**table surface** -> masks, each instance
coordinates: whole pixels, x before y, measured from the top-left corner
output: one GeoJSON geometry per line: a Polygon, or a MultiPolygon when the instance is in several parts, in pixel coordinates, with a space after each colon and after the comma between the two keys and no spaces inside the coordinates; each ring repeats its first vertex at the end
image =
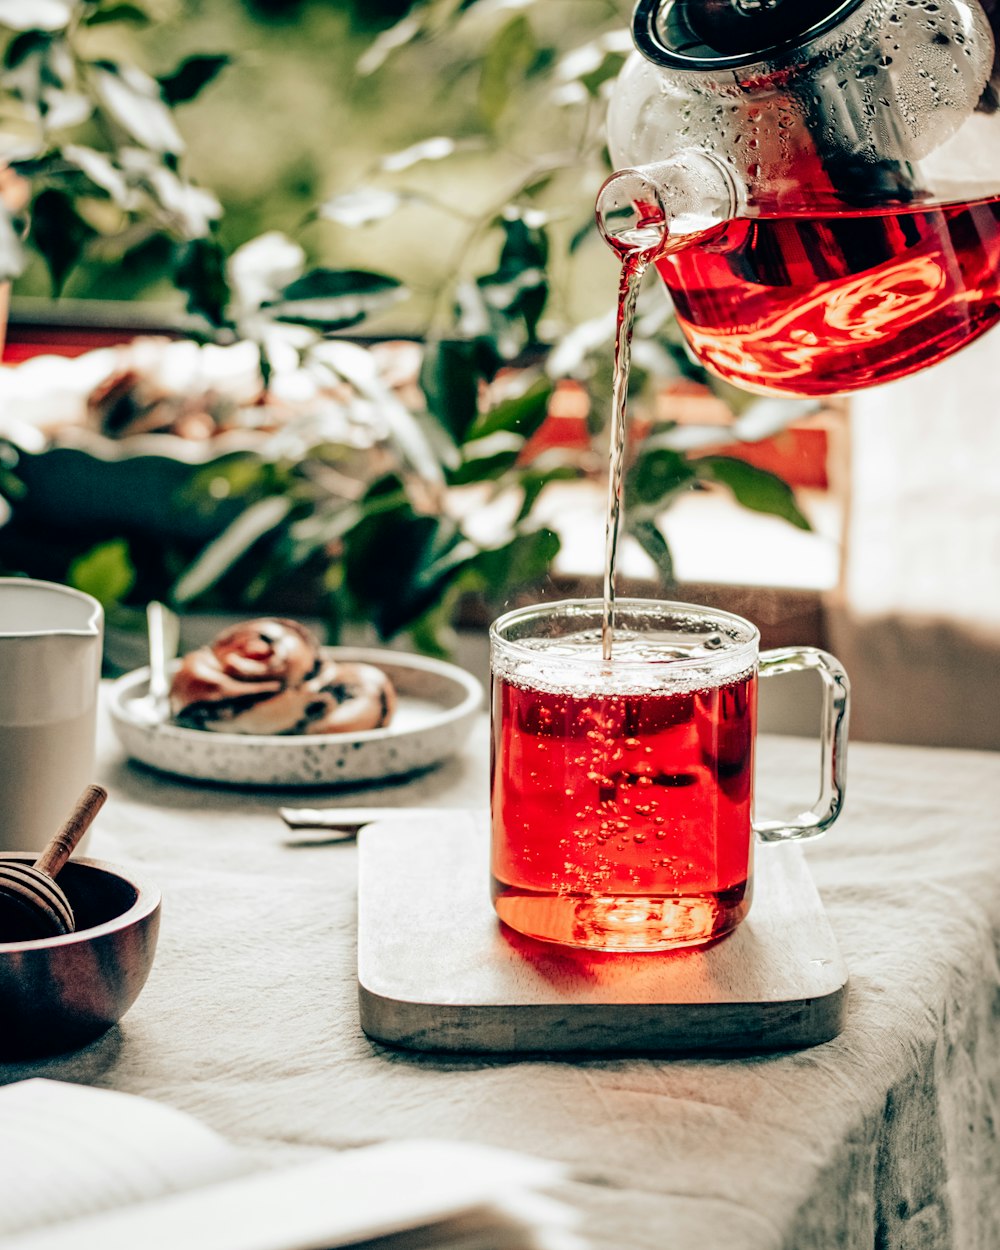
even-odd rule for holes
{"type": "MultiPolygon", "coordinates": [[[[41,1062],[0,1067],[0,1083],[38,1074],[130,1091],[182,1108],[264,1157],[285,1157],[387,1139],[430,1136],[502,1145],[565,1161],[574,1172],[563,1194],[585,1214],[585,1230],[594,1248],[697,1250],[826,1250],[832,1246],[991,1250],[1000,1244],[1000,967],[1000,836],[1000,755],[862,744],[852,747],[847,809],[834,832],[809,849],[809,861],[852,976],[847,1026],[836,1040],[804,1051],[717,1059],[458,1057],[396,1052],[370,1042],[359,1029],[355,977],[356,849],[352,846],[286,847],[277,808],[289,801],[478,808],[486,804],[488,729],[484,715],[460,757],[410,782],[338,796],[235,791],[171,781],[126,763],[104,723],[98,772],[111,793],[88,853],[141,867],[164,893],[161,939],[150,982],[121,1025],[82,1052],[41,1062]]],[[[816,783],[818,746],[798,739],[763,738],[759,761],[758,812],[769,817],[801,809],[816,783]]]]}

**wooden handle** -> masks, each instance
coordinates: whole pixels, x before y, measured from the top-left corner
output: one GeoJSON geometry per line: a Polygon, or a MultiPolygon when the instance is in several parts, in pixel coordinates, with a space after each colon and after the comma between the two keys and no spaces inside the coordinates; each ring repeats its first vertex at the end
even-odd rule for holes
{"type": "Polygon", "coordinates": [[[107,791],[96,783],[86,787],[64,824],[47,845],[33,866],[53,879],[58,874],[88,829],[107,798],[107,791]]]}

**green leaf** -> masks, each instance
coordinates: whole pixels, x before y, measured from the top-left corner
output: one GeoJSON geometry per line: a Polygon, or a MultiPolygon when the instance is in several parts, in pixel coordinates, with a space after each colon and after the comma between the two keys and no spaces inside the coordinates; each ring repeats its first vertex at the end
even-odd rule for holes
{"type": "MultiPolygon", "coordinates": [[[[475,5],[478,0],[428,0],[425,6],[427,23],[430,30],[440,34],[453,24],[460,15],[475,5]]],[[[525,0],[517,0],[518,3],[525,3],[525,0]]]]}
{"type": "Polygon", "coordinates": [[[24,483],[7,464],[0,463],[0,497],[9,503],[17,503],[25,499],[28,492],[24,483]]]}
{"type": "Polygon", "coordinates": [[[399,280],[383,274],[368,271],[316,268],[286,286],[277,299],[264,305],[276,320],[314,326],[327,332],[355,325],[373,313],[383,309],[405,297],[405,290],[399,280]]]}
{"type": "MultiPolygon", "coordinates": [[[[443,484],[442,464],[436,447],[429,436],[428,423],[417,418],[378,375],[370,352],[356,344],[329,340],[315,347],[310,358],[321,361],[333,370],[336,376],[350,383],[356,391],[379,409],[389,429],[391,440],[410,468],[422,477],[426,483],[443,484]]],[[[454,450],[447,447],[440,450],[446,458],[454,450]]]]}
{"type": "Polygon", "coordinates": [[[537,56],[538,49],[530,22],[524,14],[517,14],[499,29],[490,41],[482,57],[478,97],[479,110],[490,126],[494,128],[516,88],[520,84],[537,56]]]}
{"type": "Polygon", "coordinates": [[[365,516],[361,504],[332,501],[328,512],[326,502],[277,531],[268,542],[265,557],[262,562],[255,562],[253,573],[243,592],[243,600],[251,603],[270,594],[273,602],[276,584],[289,584],[291,574],[301,580],[319,578],[329,592],[323,605],[333,624],[339,619],[340,606],[336,600],[343,574],[341,556],[343,536],[365,516]]]}
{"type": "Polygon", "coordinates": [[[107,61],[91,67],[94,88],[104,108],[117,125],[142,146],[154,152],[176,156],[183,152],[184,144],[170,113],[160,94],[157,81],[134,65],[117,65],[107,61]]]}
{"type": "Polygon", "coordinates": [[[171,230],[182,237],[194,239],[207,235],[215,222],[221,215],[221,207],[214,194],[189,182],[164,164],[155,164],[146,175],[151,194],[160,205],[164,214],[170,221],[171,230]]]}
{"type": "Polygon", "coordinates": [[[393,214],[403,203],[419,198],[413,193],[402,193],[372,186],[363,186],[337,196],[323,203],[318,210],[318,217],[352,228],[361,228],[384,220],[393,214]]]}
{"type": "Polygon", "coordinates": [[[459,146],[455,139],[447,136],[433,136],[407,148],[387,155],[380,161],[380,168],[386,172],[400,172],[425,161],[436,161],[445,159],[453,154],[459,146]]]}
{"type": "Polygon", "coordinates": [[[811,530],[811,524],[799,507],[791,489],[779,476],[734,458],[718,456],[708,456],[693,462],[699,477],[718,482],[728,487],[741,505],[751,510],[777,516],[804,530],[811,530]]]}
{"type": "Polygon", "coordinates": [[[624,492],[626,514],[630,508],[662,504],[674,494],[690,485],[695,479],[695,472],[680,453],[664,448],[653,447],[644,449],[626,474],[624,492]]]}
{"type": "Polygon", "coordinates": [[[171,592],[171,600],[180,605],[190,602],[214,586],[236,562],[250,550],[260,539],[283,523],[293,507],[293,500],[283,496],[269,496],[249,506],[237,518],[220,536],[208,544],[175,584],[171,592]]]}
{"type": "Polygon", "coordinates": [[[124,539],[116,539],[98,545],[73,560],[68,569],[68,581],[71,586],[93,596],[107,609],[120,603],[132,588],[136,575],[128,544],[124,539]]]}
{"type": "Polygon", "coordinates": [[[417,572],[414,581],[416,586],[421,589],[434,588],[436,594],[441,592],[445,584],[451,583],[460,570],[464,569],[476,555],[479,549],[473,541],[458,532],[451,521],[447,521],[438,527],[437,543],[428,552],[427,557],[417,572]]]}
{"type": "Polygon", "coordinates": [[[571,255],[575,254],[585,242],[589,240],[597,231],[596,221],[591,213],[572,234],[568,244],[568,250],[571,255]]]}
{"type": "Polygon", "coordinates": [[[176,503],[179,508],[200,512],[204,516],[214,515],[220,500],[237,499],[249,503],[267,493],[274,493],[273,466],[249,452],[234,452],[212,460],[193,475],[187,487],[177,493],[176,503]]]}
{"type": "Polygon", "coordinates": [[[186,305],[189,312],[204,317],[212,326],[221,327],[227,324],[226,312],[230,296],[227,278],[225,251],[216,239],[201,238],[186,242],[178,247],[174,267],[174,280],[177,287],[187,295],[186,305]]]}
{"type": "Polygon", "coordinates": [[[30,219],[30,239],[45,261],[50,277],[54,295],[61,291],[69,273],[79,260],[86,244],[96,233],[77,213],[69,196],[52,189],[42,191],[33,201],[30,219]]]}
{"type": "Polygon", "coordinates": [[[504,234],[504,241],[496,271],[477,279],[476,285],[482,296],[492,332],[504,357],[511,358],[537,337],[537,325],[548,299],[548,280],[549,242],[545,216],[536,210],[520,208],[512,205],[505,210],[498,223],[504,234]],[[518,334],[511,335],[516,326],[518,334]]]}
{"type": "Polygon", "coordinates": [[[461,587],[457,581],[446,592],[439,603],[428,609],[411,624],[407,632],[413,645],[420,652],[438,659],[449,660],[453,654],[458,639],[452,622],[461,587]]]}
{"type": "Polygon", "coordinates": [[[430,412],[458,446],[464,442],[468,432],[479,416],[480,385],[484,378],[484,365],[487,361],[482,344],[477,340],[443,340],[426,344],[419,379],[430,412]]]}
{"type": "Polygon", "coordinates": [[[46,31],[62,31],[69,25],[76,7],[76,0],[0,0],[0,26],[19,31],[35,30],[46,31]]]}
{"type": "Polygon", "coordinates": [[[284,288],[279,298],[284,302],[292,302],[337,299],[345,295],[364,295],[398,290],[401,285],[399,280],[377,272],[354,270],[336,270],[324,268],[315,268],[293,281],[284,288]]]}
{"type": "Polygon", "coordinates": [[[423,571],[433,567],[451,547],[463,541],[454,523],[447,519],[415,514],[407,504],[365,517],[346,537],[344,557],[345,585],[361,612],[371,621],[382,639],[389,638],[408,626],[437,602],[455,570],[447,568],[441,577],[429,582],[423,571]]]}
{"type": "Polygon", "coordinates": [[[505,276],[516,274],[529,269],[544,269],[549,259],[549,243],[547,231],[547,216],[535,209],[512,206],[505,209],[500,223],[504,233],[504,243],[500,258],[499,273],[505,276]]]}
{"type": "Polygon", "coordinates": [[[360,504],[347,503],[336,507],[331,511],[314,512],[296,521],[289,527],[284,543],[289,563],[294,567],[304,564],[318,551],[326,551],[339,543],[350,530],[362,520],[365,514],[360,504]]]}
{"type": "Polygon", "coordinates": [[[522,472],[519,476],[519,484],[523,492],[522,503],[514,523],[519,525],[528,518],[543,490],[552,482],[578,480],[583,474],[583,470],[577,466],[565,464],[546,469],[530,469],[522,472]]]}
{"type": "Polygon", "coordinates": [[[518,197],[534,198],[546,190],[553,182],[556,176],[554,171],[548,171],[532,178],[521,187],[518,197]]]}
{"type": "Polygon", "coordinates": [[[592,72],[581,75],[579,80],[585,87],[591,96],[595,98],[599,97],[604,84],[617,77],[627,58],[623,53],[612,52],[606,55],[601,65],[592,72]]]}
{"type": "Polygon", "coordinates": [[[626,512],[626,531],[634,537],[646,553],[653,561],[664,583],[670,586],[674,584],[675,578],[672,556],[668,543],[658,526],[651,519],[630,519],[626,512]]]}
{"type": "Polygon", "coordinates": [[[560,540],[555,532],[545,527],[525,533],[517,534],[507,543],[499,547],[481,551],[469,565],[470,571],[474,571],[484,589],[493,592],[493,596],[507,599],[520,588],[537,585],[550,571],[551,565],[560,548],[560,540]]]}
{"type": "Polygon", "coordinates": [[[301,246],[279,231],[271,230],[247,241],[232,252],[227,267],[229,285],[243,308],[256,310],[265,302],[276,300],[283,288],[302,275],[305,262],[305,253],[301,246]]]}
{"type": "Polygon", "coordinates": [[[10,41],[5,50],[3,58],[3,63],[6,68],[13,69],[20,65],[32,54],[46,54],[52,43],[52,38],[50,34],[37,30],[26,30],[10,41]]]}
{"type": "Polygon", "coordinates": [[[233,59],[226,54],[203,54],[188,57],[170,74],[157,79],[163,97],[167,104],[173,106],[193,100],[233,59]]]}
{"type": "Polygon", "coordinates": [[[361,76],[368,76],[378,71],[395,51],[419,39],[423,34],[423,26],[418,16],[410,15],[380,33],[372,43],[358,59],[354,70],[361,76]]]}
{"type": "Polygon", "coordinates": [[[556,72],[557,79],[564,83],[577,82],[584,86],[590,96],[598,98],[603,85],[618,75],[628,55],[628,50],[615,46],[608,46],[608,40],[606,36],[568,52],[559,62],[556,72]]]}
{"type": "MultiPolygon", "coordinates": [[[[51,131],[71,129],[81,125],[90,119],[94,112],[93,102],[84,94],[75,90],[66,90],[54,85],[47,85],[40,94],[39,105],[47,127],[51,131]]],[[[54,77],[51,58],[46,62],[46,73],[54,77]]]]}
{"type": "Polygon", "coordinates": [[[95,187],[105,192],[121,207],[128,207],[134,193],[128,182],[125,174],[106,153],[81,145],[65,144],[61,150],[64,158],[82,172],[95,187]]]}
{"type": "Polygon", "coordinates": [[[474,456],[464,460],[458,467],[450,471],[447,476],[449,485],[457,486],[475,483],[495,481],[515,465],[520,450],[520,446],[492,452],[481,456],[474,456]]]}
{"type": "Polygon", "coordinates": [[[83,18],[83,25],[92,26],[120,22],[136,26],[147,26],[151,21],[150,15],[136,4],[130,3],[118,3],[105,6],[89,11],[83,18]]]}
{"type": "Polygon", "coordinates": [[[508,432],[516,434],[526,441],[538,430],[546,418],[553,389],[552,380],[541,376],[522,394],[503,400],[488,412],[479,417],[467,434],[466,441],[487,437],[498,432],[508,432]]]}

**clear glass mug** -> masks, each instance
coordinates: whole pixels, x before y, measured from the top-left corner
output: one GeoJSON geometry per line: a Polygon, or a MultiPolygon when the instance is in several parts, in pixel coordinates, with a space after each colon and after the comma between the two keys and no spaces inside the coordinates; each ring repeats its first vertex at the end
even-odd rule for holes
{"type": "Polygon", "coordinates": [[[601,656],[602,601],[573,600],[526,607],[501,616],[491,627],[492,723],[491,778],[491,869],[494,909],[510,928],[542,940],[599,950],[650,951],[705,944],[730,933],[749,912],[752,894],[754,841],[800,840],[821,834],[836,820],[844,800],[849,683],[842,665],[828,653],[807,646],[759,652],[759,632],[751,622],[717,609],[649,600],[617,601],[613,659],[606,663],[601,656]],[[823,683],[821,792],[814,806],[792,822],[754,821],[753,800],[758,677],[803,670],[817,671],[823,683]]]}

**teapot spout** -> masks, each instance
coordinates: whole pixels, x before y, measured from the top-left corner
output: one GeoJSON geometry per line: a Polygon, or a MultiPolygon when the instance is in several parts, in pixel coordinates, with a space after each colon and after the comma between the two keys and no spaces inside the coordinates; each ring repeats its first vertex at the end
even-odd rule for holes
{"type": "Polygon", "coordinates": [[[727,165],[709,154],[688,150],[664,161],[617,170],[605,182],[597,195],[596,216],[598,228],[605,241],[620,256],[641,255],[649,259],[683,245],[688,239],[737,216],[742,206],[736,183],[727,165]]]}

